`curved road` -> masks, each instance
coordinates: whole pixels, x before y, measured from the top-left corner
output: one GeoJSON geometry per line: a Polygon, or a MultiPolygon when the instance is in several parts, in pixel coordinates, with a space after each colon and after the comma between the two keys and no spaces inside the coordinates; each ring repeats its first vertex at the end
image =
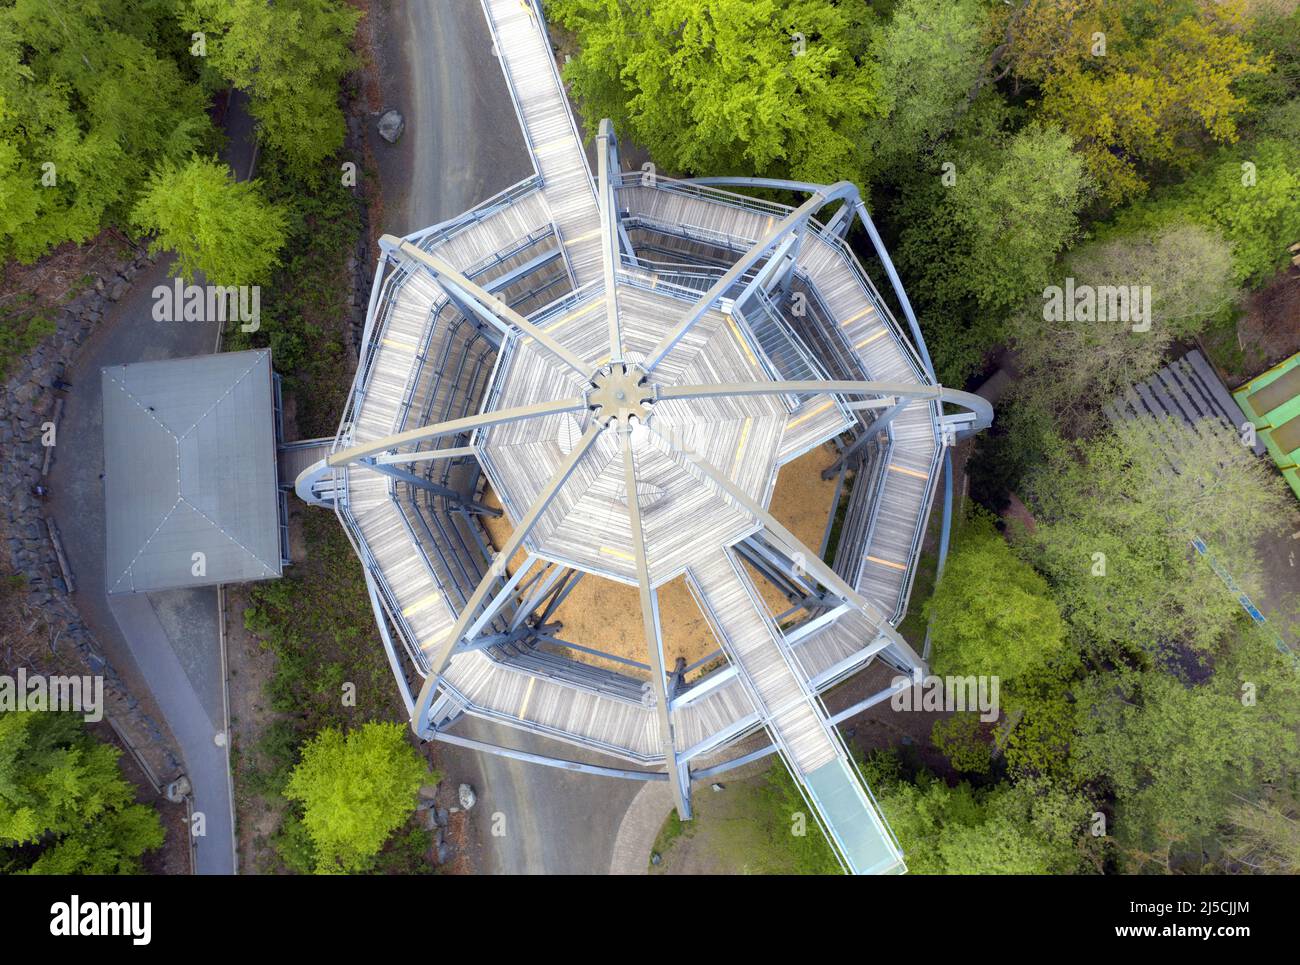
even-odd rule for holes
{"type": "MultiPolygon", "coordinates": [[[[408,233],[453,217],[533,173],[518,122],[479,4],[465,0],[398,0],[375,26],[385,107],[396,107],[406,116],[406,131],[397,145],[389,145],[368,131],[384,188],[383,231],[408,233]]],[[[607,874],[621,819],[643,783],[573,773],[444,745],[437,750],[447,781],[473,784],[480,799],[473,812],[479,870],[488,873],[607,874]]],[[[456,733],[481,741],[583,759],[576,749],[477,719],[468,719],[453,725],[456,733]]]]}

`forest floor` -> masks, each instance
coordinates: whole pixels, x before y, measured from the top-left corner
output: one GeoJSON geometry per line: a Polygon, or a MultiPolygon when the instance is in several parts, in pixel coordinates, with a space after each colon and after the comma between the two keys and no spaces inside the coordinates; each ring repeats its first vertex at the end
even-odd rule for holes
{"type": "Polygon", "coordinates": [[[1300,268],[1292,267],[1282,271],[1265,287],[1248,295],[1234,324],[1221,326],[1203,334],[1200,340],[1206,351],[1218,366],[1230,390],[1234,389],[1281,361],[1300,351],[1300,268]]]}

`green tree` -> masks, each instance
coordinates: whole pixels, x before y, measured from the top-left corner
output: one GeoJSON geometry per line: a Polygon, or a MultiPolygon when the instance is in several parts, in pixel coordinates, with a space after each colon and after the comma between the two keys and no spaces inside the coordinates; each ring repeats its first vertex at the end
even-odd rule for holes
{"type": "Polygon", "coordinates": [[[1293,663],[1278,656],[1267,643],[1252,642],[1257,650],[1244,677],[1241,664],[1219,668],[1207,683],[1189,687],[1167,673],[1124,671],[1092,677],[1076,691],[1085,712],[1079,715],[1073,755],[1081,772],[1108,783],[1117,801],[1112,831],[1131,870],[1174,870],[1199,867],[1202,853],[1210,849],[1240,797],[1254,794],[1261,785],[1281,779],[1293,766],[1297,750],[1296,730],[1300,723],[1300,681],[1293,663]]]}
{"type": "Polygon", "coordinates": [[[258,182],[237,182],[224,162],[195,157],[181,167],[166,162],[153,174],[131,217],[141,230],[157,233],[150,250],[171,250],[177,255],[176,271],[188,280],[201,271],[209,283],[217,285],[252,285],[267,281],[286,236],[288,213],[280,206],[267,203],[261,196],[258,182]]]}
{"type": "Polygon", "coordinates": [[[1212,421],[1202,421],[1195,431],[1176,421],[1134,420],[1055,454],[1027,480],[1026,495],[1037,524],[1016,540],[1053,585],[1054,596],[1082,644],[1102,659],[1125,659],[1186,649],[1208,656],[1240,616],[1240,605],[1204,560],[1191,550],[1190,541],[1198,536],[1247,592],[1258,592],[1259,568],[1255,546],[1260,537],[1283,528],[1294,510],[1279,478],[1227,429],[1212,421]]]}
{"type": "Polygon", "coordinates": [[[1225,849],[1231,863],[1230,869],[1244,868],[1259,873],[1295,875],[1300,872],[1300,803],[1294,786],[1268,789],[1259,801],[1243,798],[1229,809],[1227,816],[1229,827],[1225,840],[1225,849]]]}
{"type": "Polygon", "coordinates": [[[189,0],[181,18],[186,29],[207,33],[207,55],[211,68],[235,86],[250,92],[250,110],[258,121],[260,133],[268,145],[283,154],[297,172],[306,173],[336,152],[344,144],[345,124],[339,101],[340,79],[356,65],[350,44],[362,12],[338,0],[278,0],[274,4],[258,0],[189,0]]]}
{"type": "Polygon", "coordinates": [[[315,849],[318,873],[358,872],[368,869],[390,835],[408,819],[414,808],[417,792],[422,783],[439,781],[437,774],[430,776],[422,757],[405,739],[403,726],[393,723],[370,722],[346,735],[332,728],[325,728],[304,746],[301,760],[291,775],[284,792],[286,797],[302,804],[302,821],[315,849]]]}
{"type": "Polygon", "coordinates": [[[1209,323],[1228,314],[1237,300],[1232,249],[1218,233],[1191,223],[1166,226],[1157,235],[1131,234],[1083,245],[1067,253],[1056,279],[1054,313],[1047,292],[1029,298],[1024,308],[1012,316],[1010,331],[1020,352],[1021,390],[1077,426],[1098,413],[1098,405],[1159,369],[1172,342],[1196,336],[1209,323]],[[1129,313],[1110,313],[1103,293],[1095,302],[1064,306],[1066,279],[1072,279],[1076,290],[1094,294],[1108,288],[1125,292],[1136,290],[1150,292],[1150,318],[1138,318],[1141,305],[1130,304],[1129,313]]]}
{"type": "Polygon", "coordinates": [[[64,241],[83,242],[110,221],[124,218],[151,168],[165,160],[178,160],[213,143],[215,133],[205,113],[205,97],[186,75],[189,65],[178,63],[158,39],[174,29],[167,5],[105,0],[91,4],[53,4],[36,0],[20,0],[0,6],[0,257],[32,261],[64,241]]]}
{"type": "Polygon", "coordinates": [[[141,855],[162,845],[164,832],[154,809],[134,803],[135,789],[123,777],[118,767],[119,750],[92,737],[74,714],[0,712],[0,872],[35,874],[138,874],[141,855]]]}
{"type": "Polygon", "coordinates": [[[883,92],[889,103],[887,119],[870,127],[869,136],[876,165],[916,162],[916,155],[929,148],[952,128],[977,88],[987,54],[985,11],[977,0],[906,0],[897,6],[873,44],[883,92]]]}
{"type": "Polygon", "coordinates": [[[613,119],[616,129],[647,149],[656,162],[670,170],[701,174],[737,174],[785,177],[821,182],[859,178],[863,169],[862,151],[868,129],[884,108],[878,73],[867,54],[871,9],[861,0],[562,0],[547,3],[550,17],[575,33],[581,49],[563,72],[581,106],[588,130],[594,132],[601,118],[613,119]]]}
{"type": "Polygon", "coordinates": [[[931,742],[949,761],[955,770],[979,774],[987,773],[992,765],[992,747],[983,730],[978,714],[970,712],[961,712],[935,722],[931,731],[931,742]]]}
{"type": "Polygon", "coordinates": [[[1038,107],[1042,120],[1058,125],[1077,141],[1105,200],[1115,203],[1145,192],[1150,170],[1188,168],[1206,141],[1233,142],[1237,137],[1237,123],[1249,105],[1236,89],[1242,81],[1269,73],[1271,60],[1259,57],[1243,37],[1250,24],[1242,0],[1183,0],[1154,4],[1146,0],[1089,0],[1060,3],[1036,0],[1010,18],[1008,54],[1017,77],[1036,85],[1041,94],[1038,107]]]}
{"type": "Polygon", "coordinates": [[[1159,231],[1173,224],[1191,222],[1219,232],[1232,247],[1235,280],[1253,286],[1267,282],[1288,259],[1287,247],[1295,242],[1300,221],[1300,152],[1296,144],[1270,137],[1232,148],[1224,148],[1195,170],[1185,181],[1121,212],[1105,235],[1159,231]]]}
{"type": "Polygon", "coordinates": [[[903,226],[895,255],[928,324],[931,348],[944,383],[961,384],[978,366],[985,352],[1002,338],[1004,314],[1044,287],[1057,254],[1071,243],[1077,231],[1077,214],[1089,195],[1089,185],[1081,158],[1072,149],[1071,139],[1058,130],[1031,125],[1014,135],[969,139],[955,148],[948,179],[937,169],[910,186],[894,219],[903,226]]]}
{"type": "Polygon", "coordinates": [[[934,673],[942,675],[985,675],[1001,677],[1004,693],[1018,680],[1040,671],[1059,658],[1065,649],[1066,627],[1045,579],[1017,557],[987,517],[979,514],[963,525],[933,597],[926,604],[931,624],[934,673]]]}
{"type": "Polygon", "coordinates": [[[1092,809],[1085,799],[1041,784],[999,784],[979,790],[964,781],[953,787],[923,770],[911,782],[902,778],[888,757],[869,760],[868,779],[886,817],[902,845],[910,872],[921,874],[1061,874],[1079,871],[1083,860],[1083,826],[1092,809]]]}

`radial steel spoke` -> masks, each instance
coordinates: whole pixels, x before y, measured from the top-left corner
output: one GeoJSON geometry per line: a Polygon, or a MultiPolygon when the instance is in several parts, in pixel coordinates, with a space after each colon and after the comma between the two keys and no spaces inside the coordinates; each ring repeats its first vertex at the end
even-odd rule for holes
{"type": "Polygon", "coordinates": [[[451,631],[437,643],[430,657],[429,671],[417,702],[416,711],[412,718],[413,729],[420,735],[427,724],[427,717],[442,673],[449,662],[455,648],[475,618],[477,612],[502,576],[509,562],[602,431],[602,426],[593,421],[535,500],[524,517],[520,520],[460,613],[451,631]]]}
{"type": "Polygon", "coordinates": [[[667,691],[657,598],[651,584],[637,488],[637,479],[628,424],[621,433],[626,498],[639,591],[644,635],[651,666],[652,681],[660,732],[660,740],[679,816],[684,820],[690,819],[689,787],[685,785],[677,761],[671,713],[667,691]]]}
{"type": "Polygon", "coordinates": [[[588,377],[592,367],[543,330],[525,318],[499,298],[486,291],[449,264],[408,241],[385,234],[380,243],[384,250],[396,252],[424,266],[449,293],[466,302],[472,310],[521,331],[584,378],[588,377]]]}
{"type": "Polygon", "coordinates": [[[341,466],[403,445],[430,440],[479,428],[560,413],[585,409],[587,405],[585,398],[576,396],[543,403],[538,403],[487,412],[404,431],[363,443],[330,455],[327,459],[328,466],[341,466]]]}

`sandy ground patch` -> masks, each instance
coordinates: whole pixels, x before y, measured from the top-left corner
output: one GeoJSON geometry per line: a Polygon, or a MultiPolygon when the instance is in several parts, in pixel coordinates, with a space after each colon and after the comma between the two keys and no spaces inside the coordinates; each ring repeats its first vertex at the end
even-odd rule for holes
{"type": "MultiPolygon", "coordinates": [[[[552,617],[562,623],[561,639],[645,664],[649,662],[643,635],[637,588],[595,576],[584,577],[552,617]]],[[[826,443],[780,469],[771,503],[772,514],[815,552],[819,548],[834,496],[835,480],[822,480],[821,471],[835,461],[835,448],[826,443]]],[[[680,656],[690,665],[716,651],[719,647],[683,577],[678,577],[659,587],[658,595],[666,666],[671,668],[680,656]]],[[[773,614],[779,614],[790,606],[783,595],[751,569],[761,596],[773,614]]],[[[493,547],[502,547],[513,530],[511,522],[505,516],[483,519],[493,547]]],[[[569,654],[587,663],[627,672],[633,670],[623,663],[570,650],[569,654]]],[[[522,550],[511,561],[509,571],[513,573],[525,560],[522,550]]],[[[485,504],[498,508],[502,505],[494,493],[487,493],[485,504]]]]}

